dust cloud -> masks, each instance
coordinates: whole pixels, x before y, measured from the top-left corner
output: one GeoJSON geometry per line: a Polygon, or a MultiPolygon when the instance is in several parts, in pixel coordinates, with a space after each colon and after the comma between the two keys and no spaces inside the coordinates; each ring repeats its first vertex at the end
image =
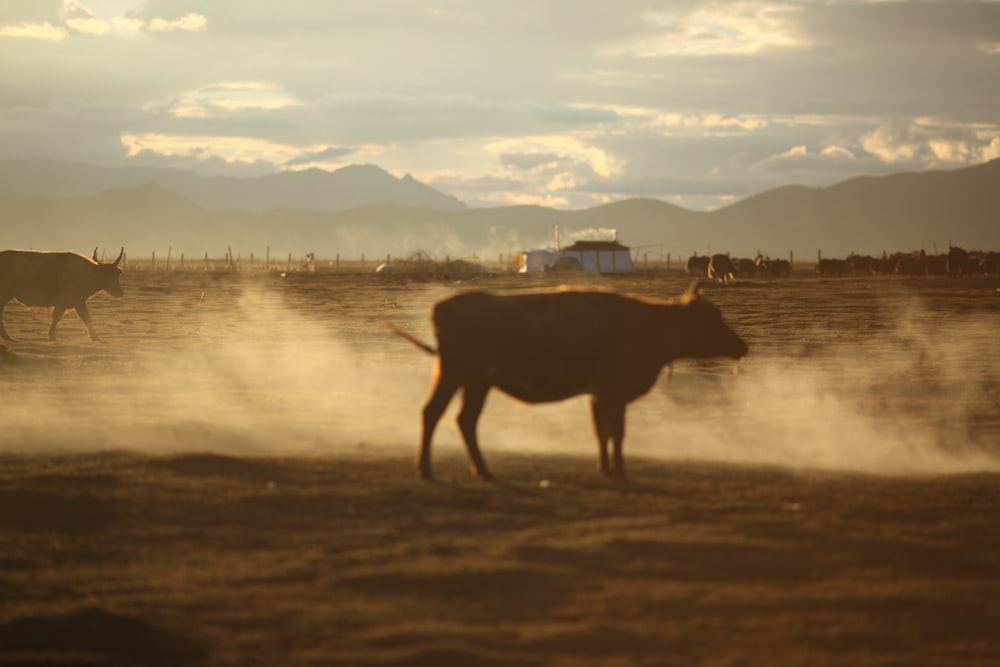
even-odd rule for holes
{"type": "MultiPolygon", "coordinates": [[[[420,434],[420,412],[429,392],[434,359],[380,327],[384,316],[430,342],[429,305],[449,290],[425,289],[399,308],[387,298],[384,311],[351,316],[339,314],[335,307],[290,305],[279,291],[245,287],[228,304],[197,303],[145,336],[132,321],[109,343],[51,348],[57,362],[3,368],[4,404],[1,451],[21,453],[80,452],[123,449],[152,453],[211,451],[234,455],[338,455],[348,453],[398,457],[403,471],[408,468],[420,434]]],[[[815,333],[823,343],[801,347],[757,345],[743,364],[678,362],[670,380],[666,371],[651,393],[628,407],[626,459],[646,457],[716,461],[899,474],[1000,470],[1000,418],[995,414],[1000,392],[1000,355],[991,346],[996,324],[987,320],[952,322],[934,320],[914,302],[901,308],[886,304],[893,327],[846,345],[815,333]]],[[[596,454],[587,398],[527,407],[492,391],[480,422],[481,444],[488,463],[513,450],[592,457],[596,454]]],[[[453,421],[461,402],[456,398],[435,433],[435,454],[464,450],[453,421]]]]}

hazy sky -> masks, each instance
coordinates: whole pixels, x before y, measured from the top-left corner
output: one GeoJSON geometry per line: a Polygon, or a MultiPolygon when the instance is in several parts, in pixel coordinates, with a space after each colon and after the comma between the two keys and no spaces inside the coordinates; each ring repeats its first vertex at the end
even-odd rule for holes
{"type": "Polygon", "coordinates": [[[374,163],[398,175],[410,174],[474,206],[528,203],[577,208],[631,196],[656,197],[694,209],[711,209],[768,188],[786,184],[828,185],[855,175],[966,166],[1000,157],[1000,2],[843,0],[772,2],[493,0],[332,1],[294,0],[1,0],[0,5],[0,158],[52,157],[112,165],[176,166],[213,174],[250,175],[311,166],[333,169],[353,163],[374,163]]]}

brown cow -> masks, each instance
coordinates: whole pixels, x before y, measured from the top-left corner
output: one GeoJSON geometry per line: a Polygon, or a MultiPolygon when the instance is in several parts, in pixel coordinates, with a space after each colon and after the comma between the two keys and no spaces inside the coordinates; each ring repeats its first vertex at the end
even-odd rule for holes
{"type": "Polygon", "coordinates": [[[103,290],[116,299],[124,295],[119,281],[122,269],[118,266],[124,254],[124,249],[113,263],[99,263],[96,248],[92,259],[74,252],[49,252],[10,250],[0,252],[0,336],[6,340],[12,340],[3,325],[3,310],[12,297],[28,307],[52,307],[52,318],[48,339],[55,340],[56,327],[66,310],[74,309],[87,328],[92,340],[98,340],[86,302],[91,296],[103,290]]]}
{"type": "Polygon", "coordinates": [[[527,403],[558,401],[582,394],[590,394],[593,420],[599,449],[598,467],[604,473],[623,477],[625,473],[622,451],[626,405],[650,391],[663,368],[679,358],[743,357],[749,348],[723,321],[719,310],[694,290],[673,301],[643,299],[606,292],[568,290],[503,296],[480,292],[465,292],[437,303],[432,313],[438,344],[437,350],[389,324],[393,330],[431,354],[439,355],[434,391],[423,409],[423,430],[416,471],[422,478],[431,478],[430,452],[432,435],[439,420],[455,393],[463,388],[463,405],[457,420],[471,459],[473,473],[484,479],[492,478],[479,451],[476,425],[491,386],[527,403]],[[614,467],[609,466],[607,446],[610,439],[614,445],[614,467]]]}

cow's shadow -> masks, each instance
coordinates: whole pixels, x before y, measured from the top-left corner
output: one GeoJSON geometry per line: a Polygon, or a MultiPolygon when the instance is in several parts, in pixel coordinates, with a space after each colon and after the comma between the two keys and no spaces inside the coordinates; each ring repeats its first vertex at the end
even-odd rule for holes
{"type": "Polygon", "coordinates": [[[0,664],[40,664],[135,665],[141,667],[165,667],[175,665],[187,665],[195,667],[206,663],[207,652],[200,642],[156,626],[140,619],[114,614],[100,608],[92,607],[59,616],[18,618],[0,625],[0,664]]]}

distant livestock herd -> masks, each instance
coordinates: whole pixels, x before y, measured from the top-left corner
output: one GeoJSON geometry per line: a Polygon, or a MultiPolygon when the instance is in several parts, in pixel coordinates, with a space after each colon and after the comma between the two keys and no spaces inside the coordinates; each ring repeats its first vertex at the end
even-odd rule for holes
{"type": "MultiPolygon", "coordinates": [[[[815,273],[826,277],[872,275],[941,276],[959,277],[977,275],[995,275],[1000,273],[1000,252],[968,251],[959,247],[951,247],[948,253],[929,255],[922,250],[909,253],[898,252],[891,255],[884,253],[879,257],[851,254],[844,259],[820,259],[815,266],[815,273]]],[[[793,265],[787,260],[758,255],[757,259],[741,258],[732,258],[724,253],[710,256],[692,256],[686,262],[685,271],[692,276],[705,277],[720,283],[732,283],[736,278],[769,277],[789,277],[793,265]]]]}
{"type": "Polygon", "coordinates": [[[706,277],[717,282],[728,283],[734,282],[737,277],[743,278],[756,277],[786,277],[790,275],[792,266],[788,260],[771,258],[759,255],[756,259],[742,258],[733,258],[725,254],[716,254],[711,256],[693,256],[688,259],[685,265],[685,272],[696,277],[706,277]]]}

